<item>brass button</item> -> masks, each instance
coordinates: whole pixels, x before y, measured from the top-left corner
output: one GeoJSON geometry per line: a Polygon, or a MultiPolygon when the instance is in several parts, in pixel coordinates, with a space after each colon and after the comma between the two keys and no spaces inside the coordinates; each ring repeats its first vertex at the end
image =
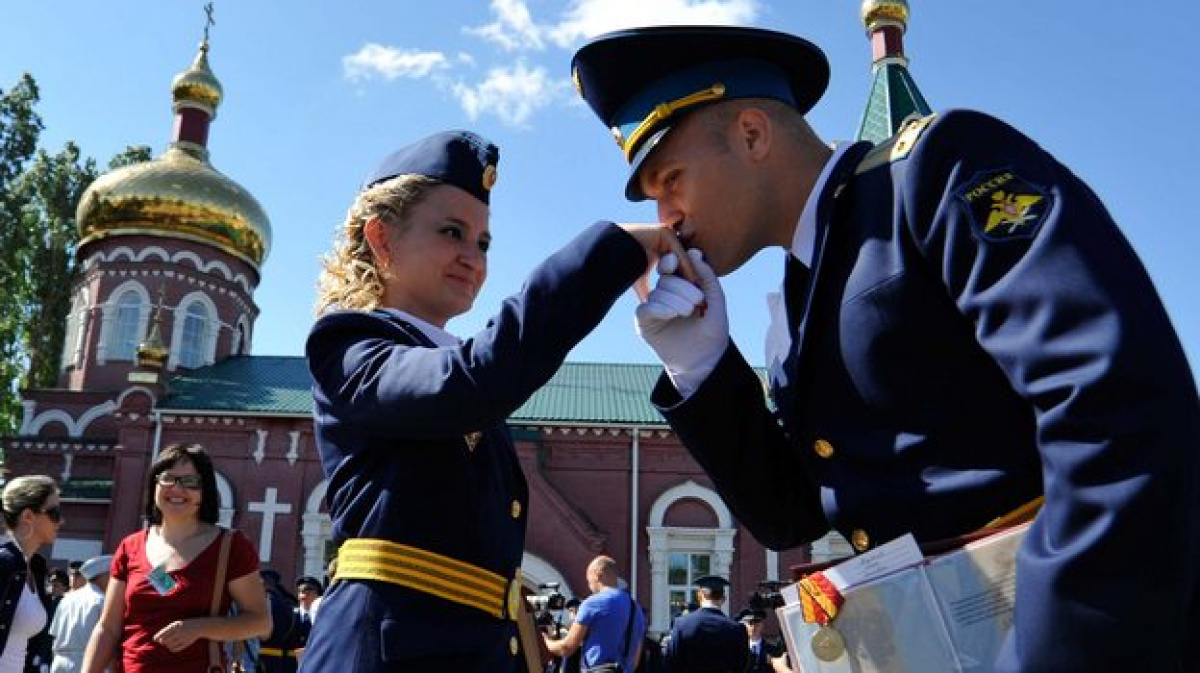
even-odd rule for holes
{"type": "Polygon", "coordinates": [[[509,644],[511,655],[516,656],[519,652],[519,643],[517,637],[514,636],[510,638],[509,644]]]}
{"type": "Polygon", "coordinates": [[[828,459],[832,457],[834,453],[834,448],[831,443],[824,439],[817,439],[814,443],[813,448],[816,454],[823,459],[828,459]]]}
{"type": "Polygon", "coordinates": [[[860,552],[867,551],[870,547],[870,538],[866,531],[859,529],[855,529],[851,534],[850,542],[855,549],[860,552]]]}
{"type": "Polygon", "coordinates": [[[516,500],[513,500],[511,506],[511,514],[512,518],[517,519],[520,517],[522,511],[522,507],[520,502],[516,500]]]}

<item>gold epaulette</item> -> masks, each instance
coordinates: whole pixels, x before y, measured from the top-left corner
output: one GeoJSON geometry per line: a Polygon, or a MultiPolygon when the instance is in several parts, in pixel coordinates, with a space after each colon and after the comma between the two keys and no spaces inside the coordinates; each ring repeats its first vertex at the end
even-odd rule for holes
{"type": "Polygon", "coordinates": [[[935,119],[936,113],[921,117],[913,117],[906,121],[899,131],[894,135],[871,149],[860,162],[856,168],[856,174],[861,174],[880,166],[905,158],[911,151],[921,133],[935,119]]]}

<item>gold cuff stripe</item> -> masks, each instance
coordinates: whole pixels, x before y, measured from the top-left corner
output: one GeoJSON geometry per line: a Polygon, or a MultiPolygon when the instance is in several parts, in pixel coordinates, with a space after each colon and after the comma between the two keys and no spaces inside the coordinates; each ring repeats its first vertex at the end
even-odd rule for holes
{"type": "Polygon", "coordinates": [[[707,88],[672,101],[658,104],[629,135],[621,145],[627,161],[631,161],[633,148],[636,148],[641,139],[662,121],[667,119],[680,109],[719,99],[724,96],[726,88],[723,83],[718,82],[707,88]]]}

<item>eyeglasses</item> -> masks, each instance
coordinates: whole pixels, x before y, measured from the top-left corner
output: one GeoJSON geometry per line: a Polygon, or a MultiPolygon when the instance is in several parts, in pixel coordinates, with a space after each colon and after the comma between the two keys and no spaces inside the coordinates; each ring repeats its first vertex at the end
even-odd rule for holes
{"type": "Polygon", "coordinates": [[[176,475],[164,472],[157,475],[156,481],[160,486],[167,487],[178,485],[186,489],[193,490],[201,490],[203,482],[201,475],[176,475]]]}
{"type": "Polygon", "coordinates": [[[54,506],[52,507],[44,508],[36,511],[46,516],[56,523],[61,521],[62,515],[61,506],[54,506]]]}

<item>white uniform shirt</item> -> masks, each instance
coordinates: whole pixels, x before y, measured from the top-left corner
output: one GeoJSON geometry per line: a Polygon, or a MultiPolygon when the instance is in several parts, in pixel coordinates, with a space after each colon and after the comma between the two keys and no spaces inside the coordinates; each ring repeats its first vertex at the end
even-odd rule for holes
{"type": "Polygon", "coordinates": [[[67,593],[60,602],[52,620],[49,633],[54,637],[53,646],[54,658],[51,668],[51,673],[71,673],[81,669],[84,652],[93,630],[100,618],[104,599],[104,591],[89,581],[85,586],[67,593]]]}

